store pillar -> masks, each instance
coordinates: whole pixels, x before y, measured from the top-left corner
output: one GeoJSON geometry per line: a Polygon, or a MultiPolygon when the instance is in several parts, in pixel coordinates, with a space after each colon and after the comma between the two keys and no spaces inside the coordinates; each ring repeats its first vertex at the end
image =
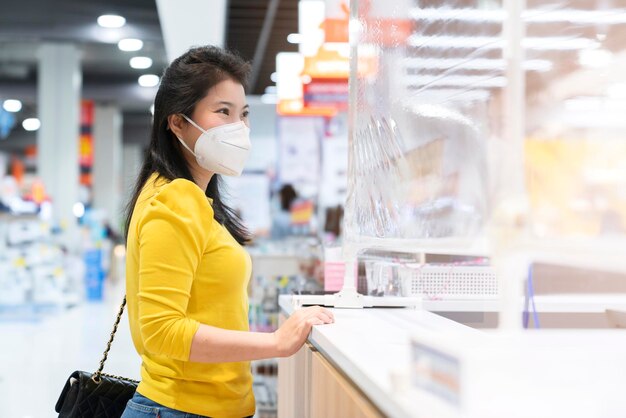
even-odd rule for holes
{"type": "Polygon", "coordinates": [[[94,141],[93,184],[93,205],[95,209],[104,210],[110,226],[117,232],[121,232],[122,189],[122,115],[120,110],[117,106],[103,105],[95,107],[94,126],[93,125],[94,141]]]}
{"type": "Polygon", "coordinates": [[[127,143],[123,145],[123,187],[124,205],[126,205],[130,199],[134,187],[138,178],[143,160],[143,150],[141,144],[137,143],[127,143]]]}
{"type": "Polygon", "coordinates": [[[43,44],[38,51],[38,89],[37,93],[38,113],[42,125],[37,134],[38,156],[38,173],[52,199],[54,211],[54,221],[58,222],[63,231],[59,241],[70,250],[76,250],[78,243],[77,233],[78,229],[72,207],[79,201],[79,169],[78,154],[79,130],[80,126],[79,111],[82,82],[82,76],[80,64],[80,52],[76,46],[67,44],[43,44]]]}

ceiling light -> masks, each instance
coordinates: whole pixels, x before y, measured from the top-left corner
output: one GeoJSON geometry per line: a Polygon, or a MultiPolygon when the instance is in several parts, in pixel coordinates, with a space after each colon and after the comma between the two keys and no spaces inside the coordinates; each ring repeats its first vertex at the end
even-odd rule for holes
{"type": "Polygon", "coordinates": [[[626,9],[583,10],[577,9],[559,9],[552,11],[538,10],[527,10],[523,15],[524,21],[531,23],[545,23],[562,22],[580,24],[621,24],[626,23],[626,9]]]}
{"type": "Polygon", "coordinates": [[[139,77],[138,82],[140,86],[145,87],[154,87],[158,85],[159,83],[159,78],[157,75],[151,74],[147,74],[139,77]]]}
{"type": "Polygon", "coordinates": [[[3,106],[4,110],[8,112],[18,112],[22,109],[22,105],[21,101],[12,99],[9,99],[4,101],[3,106]]]}
{"type": "Polygon", "coordinates": [[[410,107],[411,111],[416,115],[426,118],[433,118],[448,121],[457,122],[463,125],[476,129],[476,123],[470,118],[464,115],[460,112],[454,109],[445,106],[434,104],[419,104],[419,103],[410,107]]]}
{"type": "Polygon", "coordinates": [[[433,7],[429,8],[415,8],[411,10],[410,15],[414,20],[422,20],[433,21],[450,20],[486,23],[490,22],[494,23],[498,23],[503,21],[506,15],[505,10],[484,10],[472,8],[452,8],[448,7],[436,8],[433,7]]]}
{"type": "Polygon", "coordinates": [[[579,62],[583,67],[592,68],[601,68],[608,67],[611,63],[613,59],[613,54],[609,51],[605,49],[593,49],[591,50],[584,50],[579,53],[579,62]]]}
{"type": "Polygon", "coordinates": [[[151,58],[147,57],[134,57],[130,59],[130,66],[135,69],[146,69],[151,67],[153,62],[151,58]]]}
{"type": "Polygon", "coordinates": [[[124,17],[117,15],[103,15],[98,17],[97,21],[100,26],[106,28],[119,28],[125,25],[126,21],[124,17]]]}
{"type": "MultiPolygon", "coordinates": [[[[465,36],[428,36],[414,35],[408,38],[408,44],[413,47],[422,48],[471,48],[485,50],[501,49],[505,43],[504,39],[500,37],[493,37],[481,36],[477,37],[465,36]]],[[[599,43],[594,40],[585,38],[559,37],[543,37],[531,38],[530,37],[522,39],[522,44],[525,48],[539,50],[575,50],[598,47],[599,43]]]]}
{"type": "Polygon", "coordinates": [[[36,131],[40,128],[41,124],[39,119],[35,118],[26,118],[22,123],[23,128],[27,131],[36,131]]]}
{"type": "Polygon", "coordinates": [[[302,42],[303,38],[303,37],[301,34],[297,33],[292,33],[287,36],[287,41],[292,44],[298,44],[302,42]]]}
{"type": "Polygon", "coordinates": [[[412,103],[443,103],[453,101],[460,101],[464,102],[473,101],[485,101],[491,97],[491,93],[489,90],[479,89],[467,89],[456,87],[458,88],[430,88],[412,96],[408,100],[412,103]]]}
{"type": "Polygon", "coordinates": [[[588,97],[584,98],[579,98],[569,99],[564,102],[564,106],[565,110],[572,112],[584,112],[597,111],[601,110],[602,106],[602,102],[599,98],[595,97],[588,97]]]}
{"type": "Polygon", "coordinates": [[[140,50],[143,48],[143,43],[140,39],[128,38],[127,39],[123,39],[118,42],[118,48],[123,51],[127,51],[132,52],[140,50]]]}
{"type": "MultiPolygon", "coordinates": [[[[405,63],[406,67],[412,69],[451,69],[483,71],[499,70],[504,71],[506,68],[506,61],[502,59],[486,59],[482,58],[472,59],[436,58],[406,58],[405,63]]],[[[543,72],[552,70],[553,65],[549,60],[528,60],[523,63],[524,69],[528,71],[538,71],[543,72]]]]}
{"type": "Polygon", "coordinates": [[[607,89],[606,93],[610,98],[615,99],[626,99],[626,83],[617,83],[610,85],[607,89]]]}
{"type": "MultiPolygon", "coordinates": [[[[522,17],[523,21],[527,23],[558,23],[562,22],[580,24],[619,24],[626,23],[626,9],[587,10],[573,9],[561,9],[553,10],[531,9],[523,12],[522,17]]],[[[477,23],[502,23],[506,17],[506,11],[502,9],[495,9],[489,10],[474,8],[460,8],[443,7],[439,8],[415,8],[411,10],[410,15],[414,20],[429,21],[461,21],[477,23]]]]}
{"type": "Polygon", "coordinates": [[[408,85],[412,86],[428,88],[435,86],[439,87],[443,86],[460,87],[472,88],[476,87],[487,88],[498,88],[506,86],[506,78],[502,76],[476,76],[454,75],[449,76],[423,75],[410,75],[404,77],[408,85]]]}

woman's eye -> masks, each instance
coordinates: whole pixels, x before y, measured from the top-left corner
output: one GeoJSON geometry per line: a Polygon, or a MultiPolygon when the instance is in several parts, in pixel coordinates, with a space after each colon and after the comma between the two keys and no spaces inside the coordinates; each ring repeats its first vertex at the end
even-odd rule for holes
{"type": "Polygon", "coordinates": [[[249,112],[247,111],[242,114],[242,118],[248,118],[249,114],[249,112]]]}
{"type": "Polygon", "coordinates": [[[218,110],[217,113],[222,113],[228,116],[229,114],[229,109],[225,108],[218,110]]]}

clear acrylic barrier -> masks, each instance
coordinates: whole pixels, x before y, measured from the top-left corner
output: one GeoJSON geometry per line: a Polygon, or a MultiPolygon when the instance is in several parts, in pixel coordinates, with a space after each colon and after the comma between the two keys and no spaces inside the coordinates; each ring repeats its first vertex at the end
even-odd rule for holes
{"type": "MultiPolygon", "coordinates": [[[[408,0],[391,2],[374,0],[354,2],[350,26],[352,47],[349,179],[344,235],[344,252],[349,259],[369,248],[420,253],[439,253],[480,258],[489,254],[488,228],[494,187],[489,176],[493,150],[501,146],[503,136],[504,100],[506,66],[501,49],[504,41],[502,21],[493,26],[442,19],[432,13],[442,8],[448,13],[464,12],[466,1],[432,1],[427,3],[408,0]]],[[[449,266],[436,266],[446,272],[432,272],[420,264],[402,267],[368,263],[369,296],[416,296],[448,294],[448,282],[454,278],[449,266]],[[441,277],[446,276],[441,283],[434,280],[423,286],[419,282],[426,277],[441,277]]],[[[489,9],[502,14],[502,4],[494,2],[489,9]]]]}
{"type": "Polygon", "coordinates": [[[626,3],[619,1],[586,0],[582,1],[548,1],[528,0],[522,19],[525,25],[525,62],[541,62],[544,67],[543,71],[525,72],[525,119],[523,148],[525,184],[528,210],[524,233],[519,238],[527,262],[524,286],[526,296],[524,325],[528,327],[604,328],[626,326],[623,314],[626,310],[626,148],[626,71],[626,3]]]}
{"type": "MultiPolygon", "coordinates": [[[[452,14],[465,8],[466,1],[432,1],[427,8],[421,7],[419,1],[395,1],[393,7],[386,1],[359,1],[358,23],[352,23],[352,34],[359,39],[353,62],[352,98],[353,118],[346,234],[347,240],[379,242],[383,246],[398,239],[429,243],[429,248],[444,243],[463,248],[484,239],[490,208],[490,187],[488,173],[489,142],[502,137],[502,92],[506,83],[502,55],[502,23],[490,26],[440,19],[431,13],[442,8],[452,14]]],[[[502,12],[501,5],[494,5],[494,11],[502,12]]]]}
{"type": "Polygon", "coordinates": [[[622,116],[626,108],[626,5],[617,1],[585,0],[574,1],[360,0],[354,8],[351,26],[352,57],[349,185],[346,206],[345,242],[351,252],[371,247],[494,257],[500,278],[510,288],[501,295],[513,318],[519,323],[522,293],[533,295],[534,285],[547,293],[626,294],[621,274],[626,272],[626,119],[622,116]],[[569,282],[562,278],[582,269],[588,273],[584,282],[569,282]]]}
{"type": "Polygon", "coordinates": [[[525,14],[526,44],[538,46],[526,49],[527,61],[546,62],[545,70],[526,74],[526,122],[524,151],[526,183],[529,202],[530,233],[535,240],[543,242],[540,247],[550,251],[578,247],[585,250],[586,262],[596,268],[626,269],[626,259],[622,256],[617,265],[603,265],[610,255],[623,254],[626,242],[626,120],[623,115],[626,109],[626,3],[613,1],[534,1],[529,1],[525,14]],[[547,36],[557,36],[564,39],[561,48],[549,48],[550,44],[535,42],[547,36]]]}
{"type": "Polygon", "coordinates": [[[430,266],[425,258],[414,262],[390,258],[364,262],[369,296],[421,294],[424,307],[433,307],[441,297],[456,319],[467,313],[498,314],[498,333],[477,333],[475,339],[459,333],[418,332],[414,337],[409,407],[416,415],[486,417],[515,416],[553,416],[567,409],[569,416],[622,416],[623,404],[620,388],[621,357],[622,331],[588,331],[592,328],[626,328],[626,2],[619,0],[353,0],[351,31],[352,52],[349,183],[346,207],[344,252],[349,257],[366,249],[455,255],[444,265],[430,266]],[[523,327],[555,330],[518,332],[523,327]],[[512,384],[500,384],[513,375],[512,384]]]}

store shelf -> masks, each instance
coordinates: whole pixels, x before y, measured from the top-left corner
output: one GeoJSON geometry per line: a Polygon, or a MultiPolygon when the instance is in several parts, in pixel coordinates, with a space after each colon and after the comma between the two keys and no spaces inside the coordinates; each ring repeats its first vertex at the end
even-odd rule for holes
{"type": "Polygon", "coordinates": [[[626,311],[626,294],[556,294],[554,295],[545,295],[535,296],[535,302],[538,312],[571,313],[603,313],[609,310],[617,310],[626,311]]]}
{"type": "MultiPolygon", "coordinates": [[[[626,311],[626,294],[553,294],[549,295],[536,295],[534,298],[537,312],[544,313],[603,313],[607,310],[619,310],[626,311]]],[[[500,308],[500,302],[496,300],[428,300],[424,299],[422,303],[424,309],[431,312],[498,312],[500,308]]],[[[523,310],[523,299],[521,297],[519,311],[523,310]]]]}

